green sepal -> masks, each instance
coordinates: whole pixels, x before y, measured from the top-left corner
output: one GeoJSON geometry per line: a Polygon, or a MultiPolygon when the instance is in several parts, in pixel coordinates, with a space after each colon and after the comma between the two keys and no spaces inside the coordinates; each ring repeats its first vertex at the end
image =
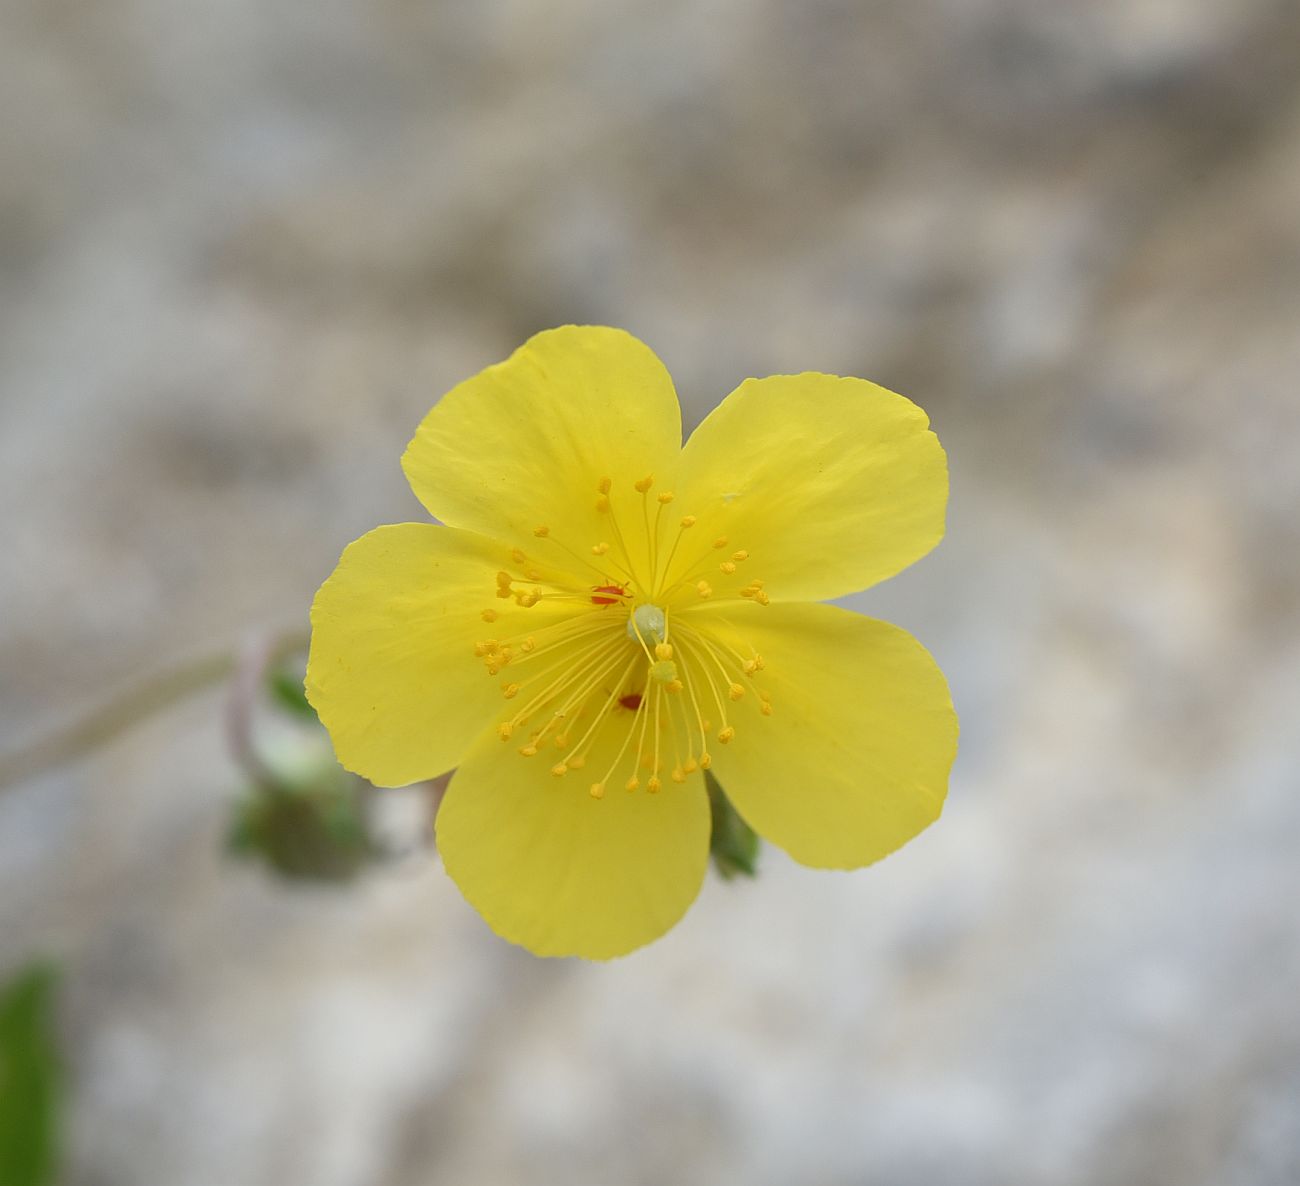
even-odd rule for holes
{"type": "Polygon", "coordinates": [[[307,700],[301,675],[292,675],[282,669],[272,669],[267,676],[267,689],[274,703],[289,714],[300,718],[314,721],[318,718],[315,710],[307,700]]]}
{"type": "Polygon", "coordinates": [[[296,785],[263,786],[251,790],[237,803],[227,835],[227,850],[233,855],[266,863],[278,875],[290,880],[342,883],[351,880],[379,855],[366,816],[364,783],[336,766],[320,773],[314,780],[296,785]]]}
{"type": "Polygon", "coordinates": [[[740,874],[752,878],[757,875],[757,861],[760,845],[759,837],[737,812],[711,771],[704,771],[710,802],[712,825],[710,851],[716,869],[723,878],[729,880],[740,874]]]}

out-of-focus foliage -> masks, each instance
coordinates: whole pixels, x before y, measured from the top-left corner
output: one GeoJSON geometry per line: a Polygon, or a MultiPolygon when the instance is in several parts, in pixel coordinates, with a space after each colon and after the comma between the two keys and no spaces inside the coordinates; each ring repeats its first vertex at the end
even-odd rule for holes
{"type": "Polygon", "coordinates": [[[52,1000],[57,977],[51,967],[40,963],[26,968],[0,989],[0,1182],[5,1186],[42,1186],[53,1181],[58,1155],[60,1070],[51,1028],[52,1000]]]}

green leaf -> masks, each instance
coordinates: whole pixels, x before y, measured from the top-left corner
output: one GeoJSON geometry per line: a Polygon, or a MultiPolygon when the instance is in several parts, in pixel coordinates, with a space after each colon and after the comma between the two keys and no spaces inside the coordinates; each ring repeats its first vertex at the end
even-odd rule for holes
{"type": "Polygon", "coordinates": [[[722,877],[729,880],[740,874],[753,878],[757,872],[757,860],[760,844],[759,837],[737,812],[711,771],[705,771],[705,779],[709,795],[712,819],[711,853],[715,866],[722,877]]]}
{"type": "Polygon", "coordinates": [[[60,1066],[52,1032],[52,998],[57,976],[51,967],[40,963],[28,967],[0,989],[0,1181],[6,1186],[48,1186],[54,1179],[59,1139],[60,1066]]]}
{"type": "Polygon", "coordinates": [[[317,720],[317,714],[306,698],[301,675],[292,675],[282,669],[274,669],[267,675],[267,687],[273,701],[281,708],[290,714],[304,719],[317,720]]]}

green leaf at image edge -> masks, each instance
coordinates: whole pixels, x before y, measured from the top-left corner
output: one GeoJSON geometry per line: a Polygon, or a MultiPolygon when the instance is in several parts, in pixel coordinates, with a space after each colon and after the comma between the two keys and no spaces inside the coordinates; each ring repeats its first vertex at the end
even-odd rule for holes
{"type": "Polygon", "coordinates": [[[717,871],[727,881],[738,875],[753,877],[757,874],[757,860],[760,844],[759,837],[737,812],[711,771],[704,771],[709,796],[712,820],[710,851],[717,871]]]}
{"type": "Polygon", "coordinates": [[[46,1186],[54,1181],[59,1138],[60,1065],[52,1031],[53,994],[57,979],[55,971],[47,964],[34,964],[0,987],[0,1181],[6,1186],[46,1186]]]}

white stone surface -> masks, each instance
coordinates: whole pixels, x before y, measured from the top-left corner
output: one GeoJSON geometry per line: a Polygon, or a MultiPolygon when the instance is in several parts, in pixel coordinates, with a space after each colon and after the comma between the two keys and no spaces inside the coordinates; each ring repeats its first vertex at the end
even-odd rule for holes
{"type": "Polygon", "coordinates": [[[296,625],[344,543],[376,523],[419,517],[396,462],[433,397],[545,325],[587,319],[624,325],[652,343],[672,369],[694,421],[745,375],[814,368],[875,377],[927,406],[952,458],[950,537],[930,559],[853,603],[916,631],[949,672],[964,731],[947,814],[920,842],[853,876],[805,872],[769,849],[756,885],[710,883],[686,922],[655,947],[612,965],[538,962],[495,941],[437,869],[405,861],[344,891],[295,889],[221,858],[219,847],[238,776],[223,752],[216,696],[193,700],[84,761],[0,794],[0,973],[39,953],[61,959],[72,1096],[68,1182],[76,1186],[364,1186],[625,1183],[1289,1186],[1300,1179],[1300,955],[1295,904],[1300,898],[1300,465],[1300,15],[1290,2],[918,0],[912,3],[471,4],[8,0],[0,30],[0,748],[19,747],[172,657],[233,643],[251,626],[296,625]]]}

